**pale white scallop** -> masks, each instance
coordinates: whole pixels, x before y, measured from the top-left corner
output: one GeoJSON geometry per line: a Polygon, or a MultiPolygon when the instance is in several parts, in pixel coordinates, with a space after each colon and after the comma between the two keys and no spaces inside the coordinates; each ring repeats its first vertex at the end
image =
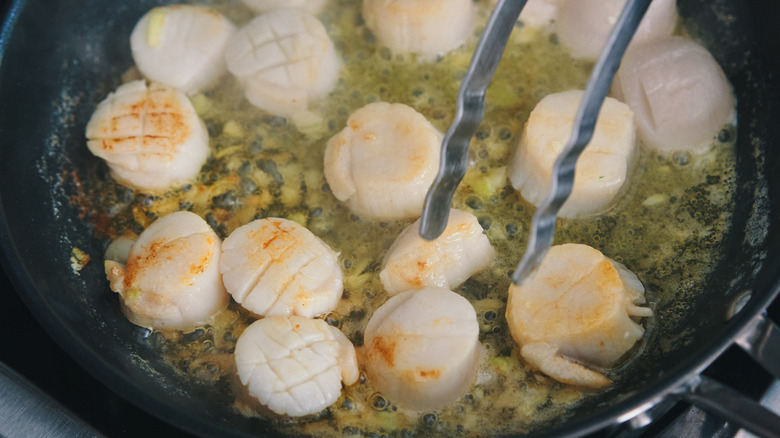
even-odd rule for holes
{"type": "Polygon", "coordinates": [[[187,184],[198,174],[208,155],[208,132],[187,97],[180,91],[156,82],[147,85],[144,80],[124,83],[99,104],[86,126],[87,146],[93,154],[105,160],[115,180],[127,186],[143,191],[159,191],[187,184]]]}
{"type": "Polygon", "coordinates": [[[278,218],[267,218],[256,220],[233,231],[224,241],[220,268],[225,286],[236,302],[254,313],[267,316],[282,315],[296,315],[311,317],[326,313],[335,308],[343,292],[343,279],[336,253],[326,244],[304,227],[292,221],[278,218]]]}
{"type": "Polygon", "coordinates": [[[243,85],[246,98],[257,107],[278,115],[291,117],[306,111],[310,102],[325,97],[332,91],[338,78],[340,62],[332,42],[323,25],[316,17],[302,10],[290,9],[279,9],[258,16],[237,32],[228,44],[225,54],[228,69],[243,85]]]}
{"type": "MultiPolygon", "coordinates": [[[[633,113],[629,107],[615,99],[607,97],[603,104],[592,140],[578,159],[575,171],[574,187],[570,197],[563,205],[559,213],[561,217],[579,217],[604,211],[615,201],[627,181],[636,157],[636,131],[633,113]]],[[[573,90],[546,96],[538,103],[529,117],[510,168],[510,179],[514,188],[520,191],[525,199],[538,206],[542,203],[548,194],[553,164],[570,139],[577,110],[583,95],[583,91],[573,90]]]]}
{"type": "Polygon", "coordinates": [[[208,322],[212,316],[227,306],[230,298],[223,285],[219,269],[221,243],[219,238],[202,218],[192,212],[177,212],[156,220],[142,233],[131,247],[126,264],[109,260],[105,261],[105,270],[111,289],[119,294],[124,313],[131,322],[142,327],[186,331],[208,322]]]}
{"type": "Polygon", "coordinates": [[[382,270],[379,275],[385,290],[391,295],[410,290],[431,287],[439,287],[447,289],[454,289],[474,274],[485,268],[495,258],[495,252],[474,214],[451,208],[447,225],[442,234],[433,241],[428,241],[419,236],[420,220],[408,227],[398,236],[389,249],[385,258],[382,270]]]}
{"type": "Polygon", "coordinates": [[[350,385],[356,382],[359,376],[355,350],[351,342],[336,328],[319,319],[312,319],[296,316],[274,316],[255,321],[240,336],[236,344],[234,356],[239,379],[251,395],[275,413],[295,417],[317,413],[334,403],[341,396],[342,384],[350,385]]]}
{"type": "Polygon", "coordinates": [[[326,0],[243,0],[243,3],[257,13],[264,13],[279,9],[293,8],[303,10],[315,15],[322,11],[326,3],[326,0]]]}
{"type": "Polygon", "coordinates": [[[544,28],[548,26],[556,20],[560,6],[564,0],[528,0],[521,13],[519,19],[524,25],[537,28],[544,28]]]}
{"type": "Polygon", "coordinates": [[[599,373],[585,368],[574,361],[580,361],[590,365],[608,366],[620,359],[644,335],[644,328],[637,322],[639,318],[652,316],[652,311],[645,306],[644,287],[637,277],[624,266],[606,257],[595,248],[579,244],[565,244],[552,247],[532,277],[522,286],[510,285],[506,316],[512,337],[521,347],[521,355],[533,366],[552,377],[565,383],[597,388],[609,385],[609,380],[599,373]]]}
{"type": "Polygon", "coordinates": [[[645,145],[662,152],[683,151],[699,153],[709,150],[722,126],[734,122],[736,102],[728,80],[717,62],[705,48],[689,40],[679,37],[670,37],[639,46],[627,53],[615,78],[613,89],[614,95],[625,102],[635,111],[639,136],[645,145]]]}
{"type": "Polygon", "coordinates": [[[358,215],[374,218],[394,219],[420,216],[425,196],[438,170],[442,134],[422,115],[407,105],[378,102],[361,107],[348,118],[346,127],[328,141],[325,153],[324,172],[327,181],[335,197],[346,204],[349,209],[358,215]]]}
{"type": "MultiPolygon", "coordinates": [[[[615,24],[627,0],[564,0],[559,9],[556,25],[556,30],[561,42],[571,50],[572,56],[583,59],[596,60],[604,47],[615,24]]],[[[677,21],[676,0],[653,0],[650,5],[632,41],[631,46],[670,35],[674,30],[677,21]]]]}
{"type": "Polygon", "coordinates": [[[428,288],[420,290],[405,292],[394,296],[376,310],[366,326],[361,356],[368,378],[377,389],[392,402],[409,409],[418,411],[438,409],[455,401],[466,393],[474,382],[482,352],[482,347],[478,340],[479,328],[474,309],[466,299],[450,290],[439,288],[428,288]]]}
{"type": "Polygon", "coordinates": [[[225,72],[224,50],[228,41],[236,31],[236,27],[230,20],[213,10],[202,6],[182,5],[173,5],[153,8],[138,21],[131,35],[130,40],[133,57],[137,67],[146,78],[164,83],[180,90],[187,94],[193,94],[210,85],[225,72]]]}
{"type": "Polygon", "coordinates": [[[473,26],[474,6],[472,0],[363,0],[362,13],[367,26],[371,29],[380,44],[389,48],[394,52],[403,53],[414,53],[420,55],[422,60],[428,60],[445,54],[461,46],[472,33],[473,26]]]}

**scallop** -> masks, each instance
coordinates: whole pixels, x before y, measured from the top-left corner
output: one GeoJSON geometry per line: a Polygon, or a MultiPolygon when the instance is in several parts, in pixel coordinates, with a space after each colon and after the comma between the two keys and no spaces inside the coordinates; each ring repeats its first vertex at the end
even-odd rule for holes
{"type": "Polygon", "coordinates": [[[229,42],[225,55],[228,69],[243,85],[245,96],[254,106],[277,115],[293,117],[306,112],[309,103],[328,95],[334,87],[339,75],[340,62],[332,42],[321,22],[314,16],[304,11],[295,9],[279,9],[256,17],[238,32],[229,42]]]}
{"type": "Polygon", "coordinates": [[[543,28],[548,26],[556,20],[560,6],[564,0],[528,0],[521,13],[519,20],[525,25],[536,28],[543,28]]]}
{"type": "Polygon", "coordinates": [[[375,35],[379,43],[398,53],[412,53],[420,55],[423,60],[429,60],[444,55],[462,45],[472,32],[473,26],[474,6],[472,0],[363,0],[362,13],[367,26],[375,35]]]}
{"type": "Polygon", "coordinates": [[[316,413],[333,404],[340,396],[343,384],[350,385],[356,382],[359,376],[355,350],[351,342],[336,328],[319,319],[312,319],[296,316],[274,316],[255,321],[240,336],[236,344],[234,355],[238,377],[251,396],[277,414],[298,417],[316,413]]]}
{"type": "MultiPolygon", "coordinates": [[[[627,0],[564,0],[559,10],[556,27],[561,42],[571,50],[572,56],[583,59],[596,60],[605,46],[611,32],[627,0]]],[[[674,30],[677,21],[676,0],[653,0],[650,5],[632,40],[632,46],[670,35],[674,30]]]]}
{"type": "Polygon", "coordinates": [[[377,102],[361,107],[348,118],[346,127],[327,142],[324,161],[324,173],[333,195],[356,214],[376,219],[394,219],[418,217],[421,213],[426,194],[435,177],[438,167],[442,134],[422,115],[407,105],[377,102]]]}
{"type": "Polygon", "coordinates": [[[243,3],[257,13],[264,13],[279,9],[285,9],[290,8],[303,10],[315,15],[322,11],[327,0],[243,0],[243,3]]]}
{"type": "Polygon", "coordinates": [[[146,13],[137,23],[131,35],[130,40],[133,58],[138,68],[145,77],[168,85],[178,89],[187,94],[193,94],[211,84],[226,72],[224,57],[224,51],[228,41],[236,31],[236,27],[231,21],[215,11],[205,7],[185,5],[174,5],[155,8],[146,13]]]}
{"type": "Polygon", "coordinates": [[[97,106],[86,127],[87,146],[93,154],[105,160],[114,179],[131,188],[147,192],[161,191],[187,184],[198,174],[208,155],[208,133],[204,124],[198,117],[190,101],[181,91],[153,81],[148,87],[144,80],[127,83],[120,86],[97,106]]]}
{"type": "Polygon", "coordinates": [[[485,268],[495,257],[495,252],[477,219],[473,214],[451,208],[446,228],[435,241],[427,241],[419,236],[420,220],[405,229],[394,242],[387,253],[382,270],[379,275],[385,290],[391,295],[410,290],[431,287],[439,287],[447,289],[454,289],[474,274],[485,268]]]}
{"type": "Polygon", "coordinates": [[[565,244],[552,247],[536,271],[524,285],[510,285],[506,316],[511,334],[520,347],[522,357],[535,367],[557,380],[570,384],[596,388],[608,385],[610,381],[596,371],[589,370],[575,361],[600,366],[610,366],[627,353],[644,334],[644,328],[637,322],[639,318],[652,316],[652,311],[645,306],[644,287],[637,277],[624,266],[606,257],[595,248],[579,244],[565,244]]]}
{"type": "Polygon", "coordinates": [[[292,315],[311,317],[329,312],[335,308],[343,292],[343,280],[337,254],[326,244],[304,227],[290,220],[278,218],[266,218],[256,220],[233,231],[224,242],[220,268],[225,286],[236,302],[254,313],[265,316],[292,315]]]}
{"type": "Polygon", "coordinates": [[[735,121],[736,103],[729,82],[720,66],[707,50],[694,42],[680,37],[670,37],[639,46],[627,53],[617,73],[613,87],[613,94],[628,104],[636,113],[639,137],[646,146],[664,153],[682,151],[698,154],[709,150],[722,127],[735,121]]]}
{"type": "Polygon", "coordinates": [[[392,297],[376,310],[366,326],[361,354],[368,378],[384,396],[403,407],[417,411],[438,409],[455,401],[466,393],[476,379],[476,373],[483,350],[478,340],[479,328],[474,309],[466,299],[450,290],[439,288],[429,288],[405,292],[392,297]]]}
{"type": "MultiPolygon", "coordinates": [[[[559,213],[561,217],[573,218],[603,212],[616,200],[627,180],[636,158],[636,131],[633,112],[628,106],[612,98],[606,98],[601,109],[592,140],[577,160],[573,190],[569,198],[563,205],[559,213]]],[[[577,110],[583,95],[583,91],[573,90],[547,96],[539,102],[532,112],[527,122],[510,169],[510,179],[515,189],[519,190],[525,199],[538,206],[544,201],[549,191],[553,164],[570,139],[577,110]]]]}
{"type": "Polygon", "coordinates": [[[104,264],[111,289],[119,294],[125,316],[134,324],[152,329],[190,330],[209,321],[213,315],[227,307],[230,297],[223,285],[219,271],[221,243],[219,238],[201,217],[193,213],[184,211],[170,214],[155,221],[141,233],[136,242],[131,245],[126,264],[108,260],[104,264]]]}

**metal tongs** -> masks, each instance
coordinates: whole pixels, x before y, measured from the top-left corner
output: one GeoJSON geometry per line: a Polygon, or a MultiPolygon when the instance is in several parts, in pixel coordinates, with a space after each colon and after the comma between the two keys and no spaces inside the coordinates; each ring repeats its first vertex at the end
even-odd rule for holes
{"type": "MultiPolygon", "coordinates": [[[[459,91],[455,119],[443,139],[439,171],[427,194],[421,218],[420,236],[428,240],[433,240],[441,234],[446,226],[454,192],[466,172],[469,143],[484,115],[485,92],[494,74],[513,28],[527,0],[499,0],[491,15],[473,56],[459,91]]],[[[566,146],[555,161],[551,178],[551,188],[546,198],[534,214],[527,249],[520,263],[512,276],[512,281],[518,285],[522,284],[540,264],[553,242],[557,213],[572,192],[576,161],[592,138],[600,109],[605,99],[624,53],[649,5],[652,0],[628,0],[591,74],[583,97],[574,120],[574,129],[566,146]]]]}

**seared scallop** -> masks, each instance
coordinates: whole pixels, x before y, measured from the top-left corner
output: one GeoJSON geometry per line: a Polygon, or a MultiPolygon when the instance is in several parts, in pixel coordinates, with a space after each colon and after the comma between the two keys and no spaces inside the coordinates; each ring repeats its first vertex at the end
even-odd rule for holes
{"type": "Polygon", "coordinates": [[[261,109],[278,115],[293,117],[307,110],[309,102],[326,96],[334,87],[339,74],[340,62],[332,42],[321,22],[314,16],[302,10],[290,9],[280,9],[258,16],[236,33],[229,43],[225,55],[228,69],[243,85],[245,95],[249,102],[261,109]]]}
{"type": "Polygon", "coordinates": [[[557,380],[571,384],[596,388],[608,385],[610,381],[599,373],[585,368],[576,362],[608,367],[622,357],[644,335],[644,329],[638,322],[639,318],[652,316],[652,311],[645,306],[644,287],[637,277],[624,266],[606,257],[595,248],[579,244],[565,244],[552,247],[534,274],[522,286],[510,285],[506,316],[511,334],[521,348],[521,355],[533,366],[557,380]]]}
{"type": "Polygon", "coordinates": [[[717,62],[705,48],[689,40],[679,37],[670,37],[639,46],[627,53],[615,78],[613,93],[636,112],[638,133],[645,145],[662,152],[685,151],[692,153],[700,153],[708,150],[723,126],[733,122],[735,118],[736,103],[728,80],[717,62]]]}
{"type": "Polygon", "coordinates": [[[372,30],[380,44],[390,48],[393,52],[418,54],[424,59],[433,59],[461,46],[472,32],[474,9],[472,0],[363,0],[362,13],[367,26],[372,30]]]}
{"type": "MultiPolygon", "coordinates": [[[[559,9],[557,20],[556,29],[561,42],[571,50],[572,56],[583,59],[596,60],[604,47],[621,12],[627,0],[564,0],[559,9]]],[[[632,41],[632,46],[671,35],[676,25],[677,17],[676,0],[653,0],[650,5],[632,41]]]]}
{"type": "Polygon", "coordinates": [[[324,320],[293,316],[287,317],[277,316],[255,321],[244,331],[237,341],[234,355],[239,379],[253,397],[277,414],[295,417],[317,413],[334,403],[341,396],[342,384],[349,385],[355,383],[359,376],[355,351],[351,342],[336,328],[329,325],[324,320]]]}
{"type": "Polygon", "coordinates": [[[419,236],[419,220],[404,230],[393,243],[386,256],[383,268],[379,275],[385,290],[391,295],[410,290],[431,287],[439,287],[447,289],[454,289],[474,274],[485,268],[495,258],[495,252],[477,219],[473,214],[451,208],[446,228],[435,241],[427,241],[419,236]]]}
{"type": "MultiPolygon", "coordinates": [[[[563,205],[559,213],[562,217],[578,217],[605,211],[618,196],[627,180],[636,156],[636,138],[633,112],[628,106],[612,98],[607,98],[603,104],[592,139],[577,161],[573,190],[570,197],[563,205]]],[[[527,122],[510,170],[510,179],[515,189],[519,190],[524,198],[537,206],[541,204],[548,194],[553,164],[570,139],[576,113],[584,92],[575,90],[546,96],[533,110],[527,122]]]]}
{"type": "Polygon", "coordinates": [[[129,187],[143,191],[159,191],[184,185],[193,179],[199,172],[208,155],[208,132],[187,97],[182,92],[153,81],[148,87],[145,81],[135,81],[120,86],[98,105],[86,127],[87,146],[93,154],[105,160],[115,180],[129,187]]]}
{"type": "Polygon", "coordinates": [[[266,218],[256,220],[233,231],[224,242],[220,268],[225,286],[236,302],[254,313],[267,316],[282,315],[296,315],[311,317],[325,313],[335,308],[343,292],[342,273],[335,252],[307,229],[293,221],[277,218],[266,218]]]}
{"type": "Polygon", "coordinates": [[[163,7],[156,7],[145,14],[136,25],[131,35],[130,40],[133,57],[137,67],[146,78],[164,83],[178,89],[187,94],[193,94],[211,84],[225,72],[224,50],[228,41],[236,31],[235,24],[217,12],[206,7],[185,5],[174,5],[163,7]]]}
{"type": "Polygon", "coordinates": [[[215,314],[226,307],[230,299],[223,285],[219,271],[221,243],[219,238],[202,218],[192,212],[177,212],[154,221],[133,243],[129,252],[126,265],[109,259],[105,263],[105,270],[112,290],[119,294],[125,315],[133,324],[153,329],[189,330],[207,322],[215,314]]]}
{"type": "Polygon", "coordinates": [[[396,219],[420,216],[426,192],[434,179],[438,168],[442,134],[422,115],[407,105],[377,102],[361,107],[348,118],[346,127],[328,141],[325,153],[324,174],[335,197],[344,203],[354,213],[372,218],[396,219]]]}
{"type": "Polygon", "coordinates": [[[465,394],[475,381],[482,350],[478,340],[479,328],[475,310],[465,298],[447,289],[430,288],[405,292],[392,297],[375,312],[369,321],[364,334],[364,346],[361,353],[368,378],[382,394],[395,403],[415,411],[437,409],[453,402],[465,394]]]}
{"type": "Polygon", "coordinates": [[[291,8],[304,10],[315,15],[319,13],[323,8],[327,0],[243,0],[244,4],[245,4],[257,13],[264,13],[279,9],[284,9],[291,8]]]}

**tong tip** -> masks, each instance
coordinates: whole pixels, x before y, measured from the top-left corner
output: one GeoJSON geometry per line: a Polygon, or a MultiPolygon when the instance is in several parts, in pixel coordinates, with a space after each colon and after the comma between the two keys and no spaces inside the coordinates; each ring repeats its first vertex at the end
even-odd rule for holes
{"type": "Polygon", "coordinates": [[[434,240],[441,235],[446,227],[448,220],[451,203],[451,195],[442,194],[440,190],[436,190],[435,184],[426,197],[425,203],[420,220],[419,236],[429,241],[434,240]]]}

